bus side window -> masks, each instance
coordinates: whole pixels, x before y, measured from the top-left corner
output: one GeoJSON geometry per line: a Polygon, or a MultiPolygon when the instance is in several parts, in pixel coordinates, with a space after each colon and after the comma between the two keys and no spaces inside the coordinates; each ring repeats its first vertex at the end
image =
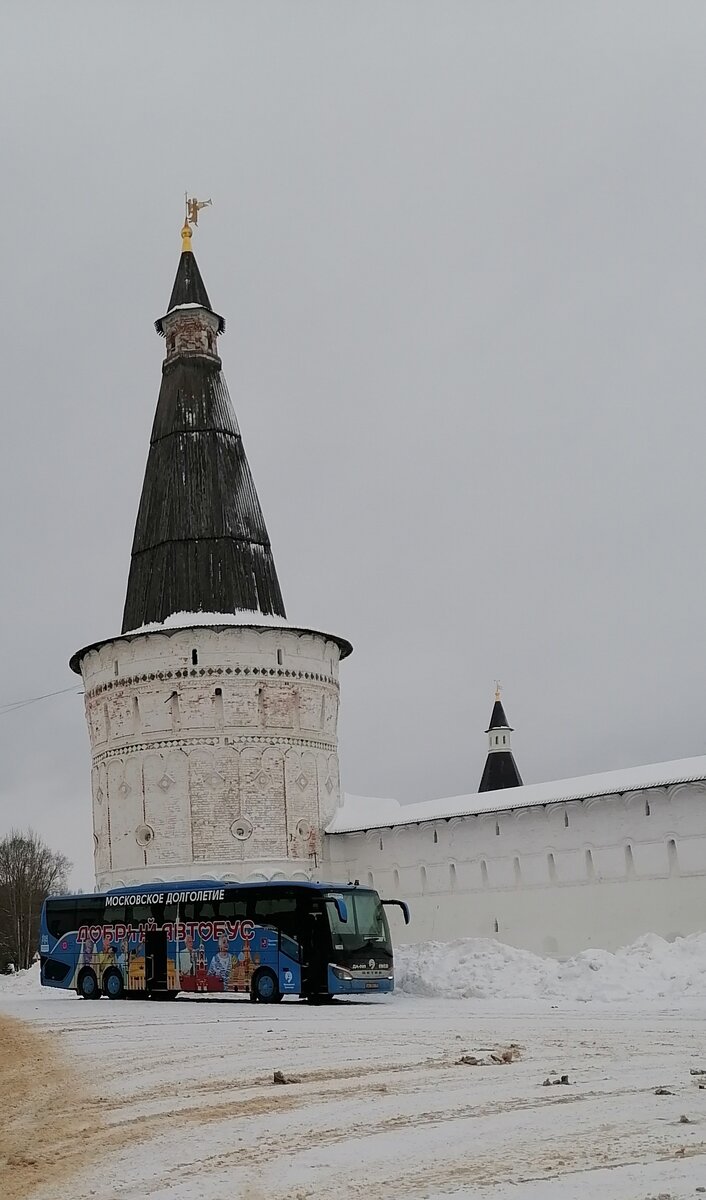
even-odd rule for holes
{"type": "Polygon", "coordinates": [[[105,900],[101,897],[85,897],[74,901],[76,910],[73,928],[88,925],[98,925],[112,922],[111,910],[105,908],[105,900]]]}
{"type": "Polygon", "coordinates": [[[195,919],[199,921],[212,921],[218,919],[220,915],[220,904],[207,901],[200,901],[195,906],[195,919]]]}
{"type": "Polygon", "coordinates": [[[283,953],[296,962],[299,962],[301,958],[299,943],[293,938],[284,933],[280,933],[280,948],[283,953]]]}
{"type": "Polygon", "coordinates": [[[247,906],[245,898],[236,899],[232,897],[220,901],[220,914],[221,918],[226,920],[241,919],[245,919],[247,915],[247,906]]]}
{"type": "MultiPolygon", "coordinates": [[[[105,908],[105,924],[117,924],[125,923],[127,918],[131,913],[127,910],[125,904],[107,907],[105,908]]],[[[81,924],[90,923],[86,921],[82,921],[81,924]]],[[[82,907],[79,901],[79,909],[82,907]]]]}
{"type": "Polygon", "coordinates": [[[271,896],[256,898],[254,906],[254,921],[260,925],[268,925],[286,932],[295,933],[297,929],[297,920],[296,913],[297,905],[295,896],[271,896]]]}
{"type": "Polygon", "coordinates": [[[52,937],[59,938],[78,927],[75,901],[59,900],[54,900],[48,908],[47,915],[47,928],[52,937]]]}

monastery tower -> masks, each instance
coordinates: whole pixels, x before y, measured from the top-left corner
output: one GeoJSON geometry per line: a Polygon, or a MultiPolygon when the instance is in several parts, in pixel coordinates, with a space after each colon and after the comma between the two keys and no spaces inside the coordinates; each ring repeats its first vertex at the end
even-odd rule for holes
{"type": "Polygon", "coordinates": [[[501,699],[500,684],[496,686],[495,700],[488,729],[484,731],[489,735],[489,747],[488,754],[478,790],[479,793],[513,787],[522,786],[522,780],[511,747],[511,735],[513,731],[508,722],[501,699]]]}
{"type": "Polygon", "coordinates": [[[179,264],[167,312],[155,325],[167,348],[134,539],[121,635],[81,648],[71,659],[71,668],[82,675],[91,748],[96,884],[101,889],[123,884],[194,877],[219,879],[318,878],[325,827],[340,803],[337,739],[339,661],[352,651],[345,639],[288,624],[267,531],[221,368],[217,344],[226,322],[213,310],[190,244],[201,203],[189,200],[179,264]]]}

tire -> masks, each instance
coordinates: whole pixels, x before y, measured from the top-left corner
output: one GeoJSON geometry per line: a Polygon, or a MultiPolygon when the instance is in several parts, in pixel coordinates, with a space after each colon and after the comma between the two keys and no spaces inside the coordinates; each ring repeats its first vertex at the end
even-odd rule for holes
{"type": "Polygon", "coordinates": [[[105,972],[103,979],[103,994],[112,1000],[115,1000],[124,998],[125,992],[122,974],[119,970],[112,968],[105,972]]]}
{"type": "Polygon", "coordinates": [[[101,999],[101,991],[98,985],[97,978],[94,972],[91,968],[87,968],[82,971],[77,984],[77,991],[80,997],[87,1000],[97,999],[101,999]]]}
{"type": "Polygon", "coordinates": [[[251,998],[260,1003],[277,1003],[281,998],[277,979],[273,972],[267,968],[263,968],[254,976],[251,987],[251,998]]]}

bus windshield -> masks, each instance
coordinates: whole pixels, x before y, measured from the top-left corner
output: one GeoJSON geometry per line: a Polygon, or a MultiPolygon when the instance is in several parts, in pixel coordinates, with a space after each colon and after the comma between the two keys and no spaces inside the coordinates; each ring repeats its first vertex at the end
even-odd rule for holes
{"type": "Polygon", "coordinates": [[[335,949],[354,952],[373,947],[391,955],[392,951],[388,923],[382,903],[377,893],[372,891],[356,890],[334,894],[345,902],[348,919],[346,923],[341,920],[335,904],[331,903],[326,904],[333,945],[335,949]]]}

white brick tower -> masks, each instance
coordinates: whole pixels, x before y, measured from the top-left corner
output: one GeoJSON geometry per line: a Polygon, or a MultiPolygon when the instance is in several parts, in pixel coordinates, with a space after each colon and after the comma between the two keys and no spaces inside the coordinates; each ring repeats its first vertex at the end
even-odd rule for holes
{"type": "MultiPolygon", "coordinates": [[[[352,649],[344,639],[287,623],[266,528],[218,357],[217,339],[226,324],[212,309],[192,249],[189,219],[182,230],[182,253],[167,314],[156,323],[167,350],[133,546],[122,634],[79,650],[71,659],[72,668],[82,675],[91,748],[96,881],[99,888],[139,882],[195,877],[220,879],[317,878],[320,869],[324,829],[341,800],[337,750],[338,664],[352,649]]],[[[194,224],[198,210],[190,201],[189,216],[194,224]]]]}

